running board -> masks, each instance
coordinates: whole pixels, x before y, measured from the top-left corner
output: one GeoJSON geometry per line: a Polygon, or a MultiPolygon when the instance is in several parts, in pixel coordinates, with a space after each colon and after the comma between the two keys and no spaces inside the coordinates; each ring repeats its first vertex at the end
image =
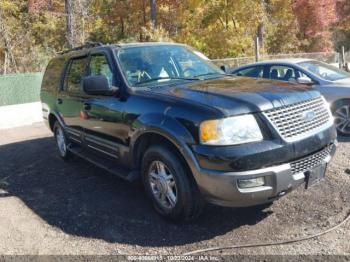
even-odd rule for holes
{"type": "Polygon", "coordinates": [[[87,150],[79,146],[70,144],[68,147],[68,150],[79,157],[83,158],[83,159],[88,161],[100,168],[101,168],[110,173],[121,178],[130,182],[134,182],[138,179],[139,175],[137,171],[128,171],[125,169],[119,166],[114,160],[95,153],[93,151],[87,150]]]}

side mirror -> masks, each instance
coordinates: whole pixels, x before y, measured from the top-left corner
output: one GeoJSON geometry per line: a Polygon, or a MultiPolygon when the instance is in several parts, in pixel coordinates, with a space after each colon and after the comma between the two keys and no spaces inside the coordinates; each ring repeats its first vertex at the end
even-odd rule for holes
{"type": "Polygon", "coordinates": [[[297,83],[307,85],[313,85],[314,83],[310,78],[306,77],[301,77],[297,78],[297,83]]]}
{"type": "Polygon", "coordinates": [[[226,73],[229,73],[229,67],[226,65],[222,65],[221,64],[220,69],[226,73]]]}
{"type": "Polygon", "coordinates": [[[111,95],[118,91],[118,88],[114,87],[110,87],[107,77],[103,75],[100,75],[96,76],[88,76],[83,78],[82,80],[82,84],[84,92],[91,95],[111,95]]]}

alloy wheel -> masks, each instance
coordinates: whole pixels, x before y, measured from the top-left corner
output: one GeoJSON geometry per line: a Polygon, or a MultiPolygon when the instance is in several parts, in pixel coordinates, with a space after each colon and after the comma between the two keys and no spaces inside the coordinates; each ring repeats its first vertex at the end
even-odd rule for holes
{"type": "Polygon", "coordinates": [[[168,167],[161,161],[157,160],[152,162],[149,169],[148,174],[148,178],[151,188],[152,193],[154,197],[161,206],[166,209],[170,209],[174,208],[177,202],[177,189],[175,180],[173,175],[168,167]]]}
{"type": "Polygon", "coordinates": [[[348,135],[350,135],[350,105],[344,105],[340,107],[334,112],[335,123],[337,130],[342,133],[348,135]]]}
{"type": "Polygon", "coordinates": [[[56,130],[56,140],[58,147],[59,150],[62,156],[66,155],[66,149],[67,151],[65,137],[63,131],[61,127],[58,127],[56,130]]]}

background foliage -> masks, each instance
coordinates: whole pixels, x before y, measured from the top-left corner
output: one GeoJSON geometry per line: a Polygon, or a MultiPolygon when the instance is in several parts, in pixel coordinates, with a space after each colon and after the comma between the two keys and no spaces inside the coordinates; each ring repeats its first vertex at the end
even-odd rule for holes
{"type": "Polygon", "coordinates": [[[156,0],[156,20],[151,19],[150,0],[0,0],[0,74],[40,71],[44,69],[48,59],[69,46],[66,21],[69,13],[72,19],[72,36],[74,45],[79,45],[87,41],[98,41],[106,43],[141,41],[174,41],[189,44],[202,51],[211,58],[250,56],[254,54],[254,39],[258,34],[263,45],[262,52],[266,54],[301,52],[315,52],[339,50],[342,45],[350,50],[350,0],[181,0],[156,0]],[[71,3],[68,10],[64,7],[67,2],[71,3]]]}

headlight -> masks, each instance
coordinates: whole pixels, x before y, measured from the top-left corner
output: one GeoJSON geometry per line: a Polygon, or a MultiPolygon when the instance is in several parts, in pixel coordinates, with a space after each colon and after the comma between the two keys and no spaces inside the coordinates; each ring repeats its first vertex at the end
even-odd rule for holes
{"type": "Polygon", "coordinates": [[[213,145],[230,145],[246,143],[258,141],[262,140],[263,138],[261,131],[253,115],[242,115],[216,120],[210,120],[202,122],[200,126],[200,141],[202,144],[213,145]]]}

